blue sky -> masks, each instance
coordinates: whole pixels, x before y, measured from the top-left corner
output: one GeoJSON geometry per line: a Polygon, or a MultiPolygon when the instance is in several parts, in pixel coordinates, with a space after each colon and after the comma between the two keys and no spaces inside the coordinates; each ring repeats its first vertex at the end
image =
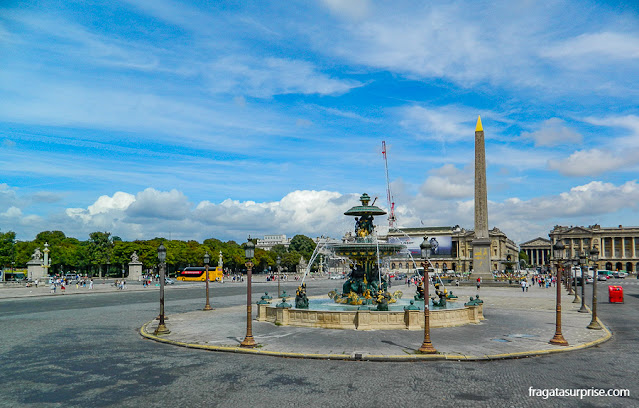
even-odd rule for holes
{"type": "Polygon", "coordinates": [[[201,240],[210,237],[239,240],[270,233],[341,236],[353,222],[342,215],[365,191],[386,209],[386,183],[380,142],[386,141],[391,182],[400,227],[455,225],[473,229],[473,189],[474,131],[477,115],[481,115],[486,137],[490,228],[497,226],[517,243],[548,234],[553,225],[639,225],[637,172],[639,161],[639,7],[621,2],[561,1],[447,2],[339,0],[270,2],[133,0],[113,1],[44,1],[32,2],[8,1],[0,7],[0,231],[15,230],[19,239],[32,239],[39,231],[59,229],[82,240],[98,229],[128,239],[160,237],[201,240]]]}

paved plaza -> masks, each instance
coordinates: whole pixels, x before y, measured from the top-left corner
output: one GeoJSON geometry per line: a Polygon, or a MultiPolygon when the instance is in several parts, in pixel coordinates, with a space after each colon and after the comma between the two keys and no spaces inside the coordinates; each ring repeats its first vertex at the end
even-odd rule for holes
{"type": "MultiPolygon", "coordinates": [[[[171,331],[169,335],[154,336],[153,332],[157,326],[157,321],[148,322],[142,330],[143,336],[173,344],[219,351],[245,352],[293,357],[343,359],[360,359],[401,361],[423,359],[444,359],[475,360],[522,357],[569,351],[592,346],[609,339],[611,335],[608,330],[590,330],[586,328],[591,320],[591,313],[578,313],[580,303],[571,303],[575,296],[568,296],[562,289],[562,331],[570,346],[556,346],[548,343],[555,331],[555,307],[556,289],[533,288],[526,292],[510,287],[486,286],[480,289],[480,297],[485,300],[484,307],[485,320],[481,323],[455,327],[431,329],[432,341],[439,353],[434,355],[421,355],[415,352],[423,340],[423,330],[342,330],[284,326],[279,326],[266,322],[253,321],[253,334],[260,347],[253,349],[237,348],[245,334],[246,306],[222,307],[212,311],[199,311],[170,315],[170,321],[167,325],[171,331]]],[[[462,303],[478,293],[472,286],[462,286],[454,290],[462,303]]],[[[404,286],[405,291],[412,296],[415,286],[411,289],[404,286]]]]}

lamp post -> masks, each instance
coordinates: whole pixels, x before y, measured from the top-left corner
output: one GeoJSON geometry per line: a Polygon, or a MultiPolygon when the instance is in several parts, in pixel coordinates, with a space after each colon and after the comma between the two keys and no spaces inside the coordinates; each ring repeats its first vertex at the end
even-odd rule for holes
{"type": "Polygon", "coordinates": [[[254,256],[255,245],[254,244],[249,236],[248,240],[245,246],[245,257],[247,261],[245,264],[247,268],[247,325],[246,336],[239,346],[244,347],[255,347],[257,344],[254,339],[252,333],[252,321],[251,286],[252,270],[253,264],[251,260],[254,256]]]}
{"type": "Polygon", "coordinates": [[[599,252],[597,248],[593,247],[590,251],[590,259],[593,263],[593,282],[592,305],[592,319],[590,323],[587,327],[588,329],[599,330],[603,330],[597,319],[597,282],[598,278],[597,269],[597,264],[599,252]]]}
{"type": "Polygon", "coordinates": [[[420,245],[421,255],[423,260],[421,265],[424,269],[424,276],[423,280],[424,290],[424,339],[422,344],[418,350],[420,353],[427,354],[432,354],[437,353],[437,351],[432,344],[430,338],[429,311],[429,277],[427,261],[430,257],[432,247],[426,236],[420,245]]]}
{"type": "Polygon", "coordinates": [[[561,261],[565,248],[564,244],[558,241],[553,246],[553,257],[556,263],[556,314],[555,333],[553,338],[548,342],[551,344],[563,346],[568,346],[568,343],[562,335],[561,324],[561,267],[562,269],[561,261]]]}
{"type": "Polygon", "coordinates": [[[171,332],[165,325],[164,300],[165,273],[166,248],[162,243],[158,248],[158,256],[160,271],[160,308],[159,323],[154,333],[156,335],[167,334],[171,332]]]}
{"type": "Polygon", "coordinates": [[[581,306],[578,312],[583,313],[589,313],[585,305],[585,290],[587,270],[587,264],[588,260],[585,251],[582,251],[579,256],[579,260],[581,271],[581,306]],[[583,272],[585,268],[585,273],[583,272]]]}
{"type": "Polygon", "coordinates": [[[279,254],[276,259],[277,270],[278,274],[278,299],[280,296],[280,290],[281,272],[281,257],[279,254]]]}
{"type": "Polygon", "coordinates": [[[576,259],[575,258],[572,262],[572,266],[574,266],[575,272],[573,279],[574,289],[574,298],[572,302],[573,303],[579,303],[578,292],[577,286],[576,271],[576,266],[578,265],[579,261],[576,259]]]}
{"type": "Polygon", "coordinates": [[[207,250],[204,256],[205,271],[206,275],[205,279],[206,283],[206,302],[205,306],[202,310],[207,311],[212,310],[212,307],[210,306],[209,299],[209,280],[210,282],[209,273],[209,268],[210,256],[207,250]]]}

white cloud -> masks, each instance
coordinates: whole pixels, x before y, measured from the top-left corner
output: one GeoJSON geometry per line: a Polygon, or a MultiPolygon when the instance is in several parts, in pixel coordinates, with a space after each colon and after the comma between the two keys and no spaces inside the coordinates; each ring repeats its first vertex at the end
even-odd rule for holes
{"type": "Polygon", "coordinates": [[[13,206],[9,208],[4,213],[0,213],[0,216],[8,218],[17,218],[22,216],[22,211],[18,208],[13,206]]]}
{"type": "Polygon", "coordinates": [[[451,164],[447,164],[440,168],[433,171],[433,175],[429,176],[420,188],[422,195],[436,197],[444,199],[455,199],[472,197],[474,193],[474,175],[472,171],[465,171],[457,168],[451,164]]]}
{"type": "Polygon", "coordinates": [[[210,65],[210,88],[214,93],[225,92],[239,92],[261,98],[268,98],[274,95],[293,94],[304,94],[337,95],[345,93],[356,87],[363,86],[359,81],[338,79],[319,72],[314,65],[306,61],[272,57],[260,58],[229,56],[218,60],[210,65]]]}
{"type": "Polygon", "coordinates": [[[361,19],[367,16],[369,12],[370,4],[368,0],[322,0],[322,2],[330,11],[339,16],[354,19],[361,19]]]}
{"type": "Polygon", "coordinates": [[[625,164],[629,162],[628,158],[624,158],[616,155],[610,152],[594,148],[595,149],[576,151],[567,158],[563,160],[548,160],[548,169],[555,170],[565,176],[595,176],[611,170],[622,170],[625,164]]]}
{"type": "Polygon", "coordinates": [[[130,202],[126,209],[126,215],[132,219],[145,218],[150,218],[170,220],[181,220],[189,217],[191,204],[183,193],[174,189],[167,192],[158,191],[152,188],[148,188],[137,194],[134,201],[130,202]]]}
{"type": "MultiPolygon", "coordinates": [[[[179,191],[159,191],[149,188],[134,195],[118,191],[112,196],[102,196],[86,208],[68,208],[63,214],[52,214],[44,218],[24,213],[20,208],[12,207],[0,214],[3,220],[3,230],[18,228],[34,235],[45,229],[59,229],[69,236],[82,238],[94,231],[108,231],[127,240],[151,238],[161,236],[187,240],[191,239],[202,240],[208,238],[243,240],[248,234],[258,237],[271,233],[282,233],[290,236],[301,233],[312,237],[326,235],[338,238],[353,229],[354,219],[342,214],[350,207],[359,204],[359,194],[343,194],[331,191],[296,190],[286,195],[278,201],[258,202],[227,199],[217,204],[204,200],[195,206],[179,191]]],[[[500,202],[489,201],[489,227],[498,227],[517,243],[540,236],[545,236],[554,224],[593,223],[626,209],[636,210],[639,204],[639,184],[635,180],[619,185],[594,181],[557,195],[533,198],[526,201],[513,196],[500,202]]],[[[450,226],[458,224],[467,229],[473,229],[474,199],[450,200],[457,190],[443,198],[426,192],[411,195],[396,186],[402,198],[395,207],[399,227],[436,226],[450,226]]],[[[462,179],[464,172],[451,166],[445,166],[438,170],[436,176],[462,179]]],[[[381,231],[387,224],[385,216],[375,218],[381,231]]]]}
{"type": "Polygon", "coordinates": [[[275,232],[289,234],[303,233],[310,236],[329,235],[339,237],[349,228],[348,224],[351,220],[342,213],[350,206],[357,204],[358,194],[344,195],[336,192],[322,191],[295,191],[288,194],[279,201],[259,203],[250,201],[225,200],[218,204],[203,201],[193,207],[184,194],[176,190],[164,192],[148,188],[134,195],[117,191],[112,197],[102,196],[86,209],[70,208],[65,211],[69,220],[80,222],[75,227],[85,235],[94,230],[108,230],[126,239],[145,238],[156,236],[166,236],[170,233],[176,238],[201,240],[212,236],[224,239],[235,239],[249,233],[257,236],[275,232]]]}
{"type": "Polygon", "coordinates": [[[415,105],[400,108],[398,110],[400,117],[400,125],[409,130],[419,134],[421,138],[453,142],[473,139],[477,112],[471,112],[470,108],[452,106],[448,106],[429,108],[415,105]]]}
{"type": "Polygon", "coordinates": [[[14,206],[19,206],[22,200],[18,196],[15,189],[10,187],[5,183],[0,183],[0,209],[13,207],[14,206]]]}
{"type": "Polygon", "coordinates": [[[634,35],[630,33],[606,32],[601,32],[597,33],[587,33],[565,40],[541,50],[541,55],[545,57],[561,60],[565,60],[566,58],[583,60],[584,63],[589,65],[594,62],[608,62],[612,59],[618,60],[635,59],[639,59],[639,35],[634,35]]]}
{"type": "Polygon", "coordinates": [[[639,116],[631,114],[630,115],[620,116],[610,116],[601,118],[593,117],[589,117],[584,119],[585,122],[599,126],[626,129],[629,134],[614,138],[608,143],[615,148],[623,150],[628,149],[634,149],[639,148],[639,116]]]}
{"type": "Polygon", "coordinates": [[[554,146],[562,144],[573,144],[582,142],[582,136],[578,133],[564,125],[564,121],[558,118],[551,118],[542,123],[539,130],[532,132],[523,132],[521,136],[525,138],[529,138],[535,141],[535,146],[554,146]]]}
{"type": "Polygon", "coordinates": [[[639,203],[639,185],[633,180],[618,186],[611,183],[606,183],[599,181],[594,181],[584,185],[573,187],[568,191],[555,196],[535,198],[528,200],[511,199],[495,206],[495,211],[501,213],[503,217],[528,218],[536,220],[553,219],[559,219],[567,217],[589,217],[617,212],[622,209],[629,208],[636,208],[639,203]]]}

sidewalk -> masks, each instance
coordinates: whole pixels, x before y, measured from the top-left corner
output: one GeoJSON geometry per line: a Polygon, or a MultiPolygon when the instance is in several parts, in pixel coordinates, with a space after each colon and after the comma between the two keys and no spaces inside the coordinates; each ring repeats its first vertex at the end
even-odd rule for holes
{"type": "MultiPolygon", "coordinates": [[[[49,283],[39,284],[37,288],[34,286],[29,287],[13,285],[0,287],[0,300],[5,299],[29,297],[52,296],[63,296],[83,294],[98,293],[115,292],[120,291],[113,285],[116,280],[108,280],[104,281],[95,279],[93,289],[89,289],[89,284],[85,287],[80,286],[77,289],[75,284],[68,284],[64,292],[61,291],[60,286],[57,287],[55,294],[51,292],[49,283]]],[[[125,292],[138,291],[151,291],[155,289],[159,290],[159,286],[155,286],[155,283],[145,288],[139,282],[129,283],[127,281],[126,288],[121,291],[125,292]]],[[[183,286],[181,285],[170,285],[173,286],[183,286]]]]}
{"type": "MultiPolygon", "coordinates": [[[[431,340],[438,353],[433,355],[422,355],[416,352],[423,340],[423,330],[373,330],[369,331],[341,330],[279,326],[270,323],[253,321],[253,335],[259,347],[252,349],[239,348],[239,344],[245,336],[246,324],[246,306],[218,307],[212,301],[213,311],[197,311],[172,315],[166,323],[171,333],[160,337],[153,335],[158,321],[147,322],[141,329],[141,334],[147,338],[180,346],[219,351],[235,352],[304,358],[403,361],[432,359],[473,360],[485,360],[526,357],[581,349],[599,344],[611,338],[610,330],[590,330],[586,328],[591,319],[591,313],[577,313],[580,303],[572,303],[574,296],[568,296],[562,288],[562,333],[570,346],[555,346],[548,343],[555,333],[555,288],[546,289],[535,287],[524,293],[518,288],[504,287],[482,287],[479,293],[484,302],[483,313],[486,319],[481,323],[457,327],[431,329],[431,340]]],[[[452,290],[463,301],[477,294],[477,289],[470,287],[457,287],[452,290]]],[[[405,295],[412,294],[412,290],[404,288],[405,295]]],[[[254,317],[257,308],[253,306],[254,317]]]]}

